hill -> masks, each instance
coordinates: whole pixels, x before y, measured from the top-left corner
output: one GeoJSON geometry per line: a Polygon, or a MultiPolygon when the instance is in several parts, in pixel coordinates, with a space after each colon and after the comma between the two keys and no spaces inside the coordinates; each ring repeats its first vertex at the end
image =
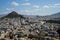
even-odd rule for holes
{"type": "Polygon", "coordinates": [[[5,16],[1,17],[1,19],[8,18],[18,18],[16,17],[24,18],[23,15],[21,15],[14,11],[12,11],[12,12],[5,16]]]}

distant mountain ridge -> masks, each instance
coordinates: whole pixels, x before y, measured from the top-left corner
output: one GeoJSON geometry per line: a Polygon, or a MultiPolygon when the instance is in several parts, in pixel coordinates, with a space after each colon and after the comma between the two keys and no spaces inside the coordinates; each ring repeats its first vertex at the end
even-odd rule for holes
{"type": "MultiPolygon", "coordinates": [[[[59,19],[60,21],[60,12],[50,15],[46,16],[36,16],[26,15],[26,16],[18,14],[17,12],[13,11],[12,12],[7,15],[7,13],[4,17],[4,14],[2,18],[11,18],[22,17],[20,18],[28,17],[35,18],[46,19],[46,20],[51,19],[59,19]]],[[[1,14],[1,16],[2,16],[2,15],[1,14]]]]}
{"type": "Polygon", "coordinates": [[[60,17],[60,12],[59,12],[57,13],[56,13],[52,15],[49,16],[53,17],[60,17]]]}
{"type": "Polygon", "coordinates": [[[46,20],[60,20],[60,12],[50,15],[44,16],[40,16],[41,19],[46,20]]]}

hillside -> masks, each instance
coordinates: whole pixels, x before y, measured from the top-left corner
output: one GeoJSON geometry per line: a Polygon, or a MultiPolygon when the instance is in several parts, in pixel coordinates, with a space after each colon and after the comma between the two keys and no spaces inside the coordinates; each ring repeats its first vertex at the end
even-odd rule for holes
{"type": "Polygon", "coordinates": [[[12,12],[7,15],[6,15],[2,17],[1,18],[1,19],[8,18],[18,18],[16,17],[24,18],[23,15],[21,15],[14,11],[12,11],[12,12]]]}

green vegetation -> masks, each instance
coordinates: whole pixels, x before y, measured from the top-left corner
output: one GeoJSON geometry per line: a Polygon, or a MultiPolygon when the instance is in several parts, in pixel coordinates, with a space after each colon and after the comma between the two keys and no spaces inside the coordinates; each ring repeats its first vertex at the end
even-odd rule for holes
{"type": "Polygon", "coordinates": [[[60,20],[56,21],[57,20],[48,20],[45,22],[50,23],[55,23],[60,24],[60,20]]]}

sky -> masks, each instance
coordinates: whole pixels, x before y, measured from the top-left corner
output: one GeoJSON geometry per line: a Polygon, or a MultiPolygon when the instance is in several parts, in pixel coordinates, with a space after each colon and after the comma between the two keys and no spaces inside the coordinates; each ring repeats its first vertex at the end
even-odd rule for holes
{"type": "Polygon", "coordinates": [[[7,14],[13,11],[15,11],[20,14],[25,15],[38,15],[42,16],[49,15],[59,12],[60,12],[60,0],[0,0],[0,14],[7,14]]]}

